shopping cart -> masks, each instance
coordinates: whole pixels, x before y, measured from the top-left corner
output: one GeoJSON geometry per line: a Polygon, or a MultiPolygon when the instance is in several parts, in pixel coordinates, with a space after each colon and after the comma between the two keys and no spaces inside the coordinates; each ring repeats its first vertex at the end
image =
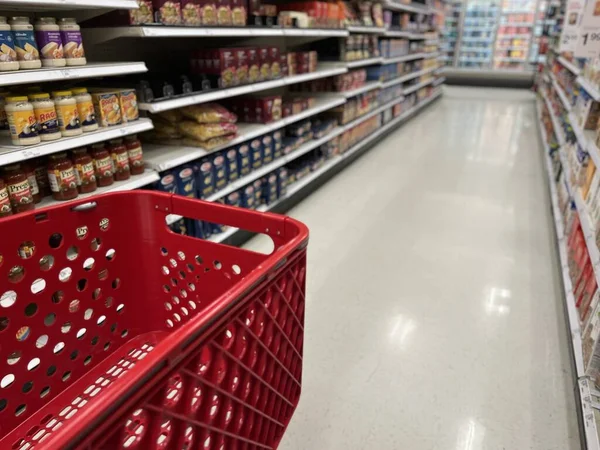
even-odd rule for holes
{"type": "Polygon", "coordinates": [[[25,450],[33,448],[148,449],[276,449],[299,400],[301,386],[306,264],[307,227],[293,219],[166,194],[141,191],[103,195],[0,220],[0,365],[0,448],[25,450]],[[274,243],[274,251],[268,255],[176,234],[165,225],[165,216],[171,213],[269,235],[274,243]]]}

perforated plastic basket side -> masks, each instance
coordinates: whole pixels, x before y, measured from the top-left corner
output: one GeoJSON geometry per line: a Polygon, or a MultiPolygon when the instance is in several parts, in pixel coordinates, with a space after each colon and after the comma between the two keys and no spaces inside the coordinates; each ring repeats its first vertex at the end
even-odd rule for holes
{"type": "MultiPolygon", "coordinates": [[[[230,370],[244,372],[253,383],[271,386],[263,414],[272,418],[266,431],[253,439],[212,425],[198,416],[172,417],[167,432],[152,408],[144,409],[153,420],[145,422],[147,430],[163,429],[152,443],[157,448],[171,448],[185,425],[198,440],[201,433],[214,433],[213,441],[223,439],[258,447],[276,445],[295,406],[300,392],[304,305],[306,227],[292,219],[157,193],[134,192],[99,196],[92,205],[81,201],[0,221],[0,231],[16,238],[0,245],[3,296],[0,300],[0,356],[5,363],[0,392],[1,446],[19,448],[46,445],[50,448],[81,446],[100,448],[151,448],[149,441],[132,441],[124,428],[145,401],[174,415],[166,386],[174,385],[190,401],[187,371],[206,350],[220,357],[213,367],[195,375],[213,390],[223,383],[230,370]],[[276,244],[271,256],[174,234],[165,226],[164,217],[169,213],[240,227],[254,232],[268,234],[276,244]],[[226,348],[225,343],[237,346],[248,344],[266,364],[276,372],[269,383],[240,357],[226,348]],[[266,328],[252,332],[251,309],[261,312],[266,328]]],[[[228,399],[244,412],[268,421],[232,392],[228,399]]],[[[136,430],[146,440],[150,435],[136,430]]]]}

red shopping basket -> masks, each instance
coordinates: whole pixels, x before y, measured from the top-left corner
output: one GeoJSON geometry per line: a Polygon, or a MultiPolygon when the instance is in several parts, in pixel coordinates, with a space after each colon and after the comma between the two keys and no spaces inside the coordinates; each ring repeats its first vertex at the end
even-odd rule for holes
{"type": "Polygon", "coordinates": [[[0,381],[0,449],[61,448],[128,449],[276,449],[298,402],[301,389],[307,229],[303,224],[288,218],[165,194],[144,191],[103,195],[1,220],[0,267],[0,353],[3,368],[0,381]],[[172,233],[164,222],[167,213],[241,228],[270,236],[276,249],[267,255],[172,233]]]}

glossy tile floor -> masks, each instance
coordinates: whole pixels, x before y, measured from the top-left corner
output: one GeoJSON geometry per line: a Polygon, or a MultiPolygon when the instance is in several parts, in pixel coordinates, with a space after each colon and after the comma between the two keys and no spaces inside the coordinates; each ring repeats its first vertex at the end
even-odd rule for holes
{"type": "MultiPolygon", "coordinates": [[[[284,450],[430,450],[568,450],[580,448],[571,373],[545,174],[541,161],[533,93],[522,91],[445,87],[444,97],[398,130],[288,213],[310,227],[308,294],[303,392],[300,404],[280,447],[284,450]]],[[[249,246],[259,248],[265,243],[255,239],[249,246]]]]}

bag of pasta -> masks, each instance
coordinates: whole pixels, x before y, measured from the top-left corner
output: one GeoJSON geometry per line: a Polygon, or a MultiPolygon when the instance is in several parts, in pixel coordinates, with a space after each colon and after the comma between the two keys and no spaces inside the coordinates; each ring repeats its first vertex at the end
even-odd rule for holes
{"type": "Polygon", "coordinates": [[[176,124],[184,119],[184,117],[180,110],[176,109],[172,109],[174,110],[169,110],[155,114],[152,117],[153,121],[157,119],[165,121],[169,123],[176,124]]]}
{"type": "Polygon", "coordinates": [[[204,141],[199,141],[192,139],[183,139],[182,145],[186,146],[195,147],[199,147],[209,151],[213,150],[218,147],[220,147],[230,142],[237,137],[235,134],[231,134],[224,136],[217,137],[204,141]]]}
{"type": "Polygon", "coordinates": [[[237,125],[230,123],[204,123],[202,124],[190,121],[183,121],[178,125],[180,132],[187,137],[201,141],[206,141],[213,138],[237,133],[237,125]]]}
{"type": "Polygon", "coordinates": [[[219,104],[213,103],[206,103],[204,104],[194,105],[181,108],[179,111],[184,116],[189,119],[195,120],[198,123],[233,123],[237,122],[237,116],[219,104]]]}

